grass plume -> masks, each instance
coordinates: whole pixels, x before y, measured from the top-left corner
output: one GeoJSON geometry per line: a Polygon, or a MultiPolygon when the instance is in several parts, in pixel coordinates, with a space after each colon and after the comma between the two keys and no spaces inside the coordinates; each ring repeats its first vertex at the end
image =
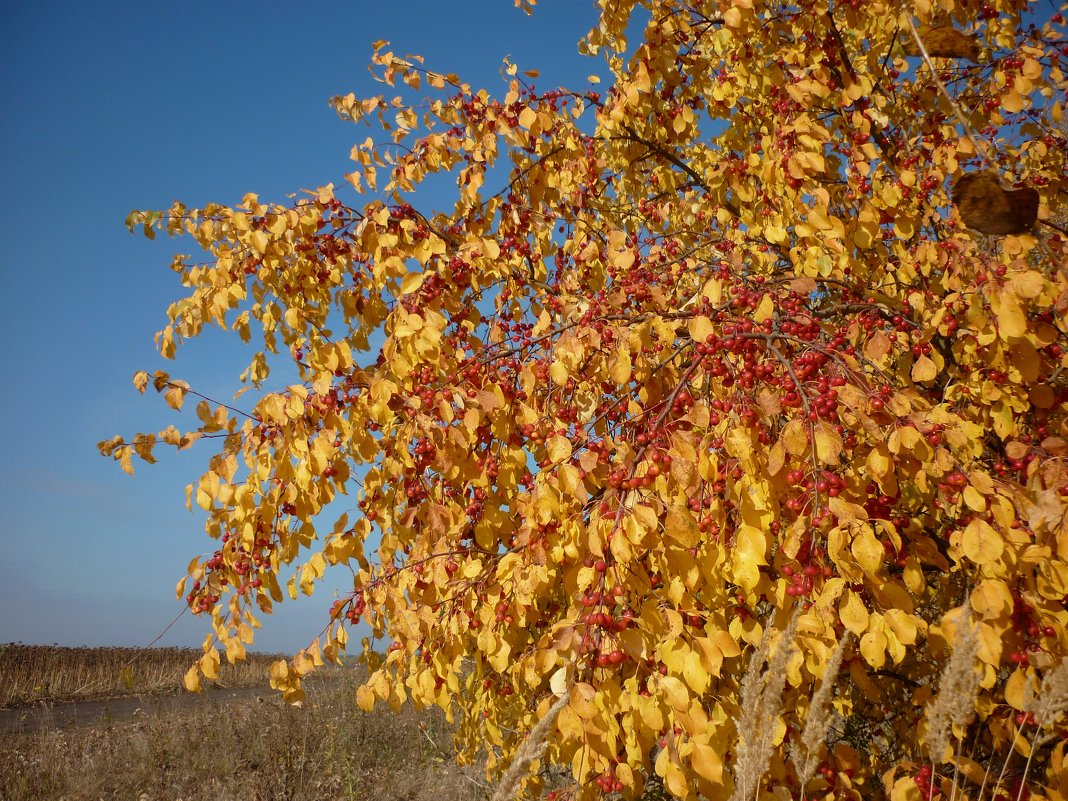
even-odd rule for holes
{"type": "MultiPolygon", "coordinates": [[[[1068,659],[1062,659],[1058,666],[1046,674],[1034,703],[1033,713],[1039,729],[1046,728],[1052,729],[1059,718],[1068,711],[1068,659]]],[[[1055,735],[1051,732],[1044,736],[1043,742],[1049,741],[1055,735]]]]}
{"type": "Polygon", "coordinates": [[[951,656],[941,674],[938,685],[938,693],[926,712],[927,731],[926,738],[928,756],[934,764],[941,764],[947,761],[946,755],[949,748],[953,726],[963,726],[974,714],[974,704],[979,688],[979,675],[977,671],[979,642],[975,627],[972,623],[969,599],[955,625],[956,634],[951,656]]]}
{"type": "Polygon", "coordinates": [[[798,775],[799,783],[803,789],[815,774],[819,759],[820,749],[825,741],[832,721],[830,702],[846,647],[852,635],[847,630],[839,640],[809,706],[799,744],[792,745],[790,756],[798,775]]]}
{"type": "Polygon", "coordinates": [[[510,765],[503,775],[491,801],[511,801],[515,796],[529,770],[530,764],[541,756],[545,749],[552,727],[563,708],[569,703],[570,693],[563,693],[554,703],[529,733],[518,749],[510,765]]]}
{"type": "Polygon", "coordinates": [[[751,657],[740,688],[741,716],[738,722],[739,740],[736,750],[735,789],[729,801],[744,801],[755,797],[761,779],[767,770],[774,750],[773,741],[776,723],[781,712],[787,665],[797,649],[793,641],[802,609],[800,604],[795,610],[774,651],[769,657],[771,628],[766,630],[760,644],[751,657]]]}

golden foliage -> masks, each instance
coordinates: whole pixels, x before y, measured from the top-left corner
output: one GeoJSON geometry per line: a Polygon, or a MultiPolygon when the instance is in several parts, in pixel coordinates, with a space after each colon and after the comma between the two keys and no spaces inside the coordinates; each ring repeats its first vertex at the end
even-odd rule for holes
{"type": "MultiPolygon", "coordinates": [[[[744,667],[772,622],[799,608],[795,638],[776,669],[782,692],[759,742],[772,750],[753,787],[799,788],[788,745],[800,736],[819,683],[842,660],[832,708],[843,728],[819,762],[810,790],[853,799],[884,785],[897,798],[917,791],[907,765],[927,754],[922,711],[949,656],[950,613],[969,597],[976,633],[977,715],[958,732],[978,754],[1023,753],[1014,704],[1065,655],[1068,587],[1068,286],[1064,237],[1036,238],[1034,219],[1061,214],[1067,157],[1052,132],[1064,114],[1063,19],[1027,33],[1014,4],[939,3],[939,13],[998,55],[987,66],[952,74],[896,56],[899,32],[933,25],[931,4],[915,4],[916,18],[882,0],[790,7],[767,2],[704,4],[657,0],[641,41],[626,42],[635,2],[608,3],[580,49],[604,56],[613,76],[607,90],[535,90],[511,63],[498,96],[376,44],[372,62],[383,96],[333,98],[338,115],[375,131],[353,149],[349,187],[322,186],[285,205],[247,195],[239,205],[133,213],[129,225],[193,237],[207,258],[172,263],[189,293],[171,306],[157,343],[163,356],[215,325],[258,348],[243,373],[245,399],[222,404],[162,371],[135,375],[136,389],[154,388],[191,427],[100,443],[127,470],[160,447],[218,446],[187,498],[204,512],[216,550],[192,562],[178,595],[213,624],[195,676],[242,657],[261,616],[288,597],[312,593],[328,569],[345,565],[355,576],[318,641],[271,672],[276,688],[299,701],[302,677],[346,651],[352,625],[371,628],[360,649],[370,669],[357,703],[439,705],[458,721],[458,742],[469,756],[488,749],[490,772],[500,773],[564,687],[570,687],[540,762],[568,770],[575,798],[618,792],[631,799],[656,781],[674,795],[728,799],[734,792],[744,667]],[[456,188],[445,209],[425,208],[423,182],[447,174],[456,188]],[[1031,189],[1003,190],[995,175],[1013,173],[1031,189]],[[848,630],[857,640],[843,655],[836,646],[848,630]],[[965,226],[1004,238],[977,241],[965,226]]],[[[1032,777],[1054,776],[1063,754],[1035,741],[1032,777]]]]}

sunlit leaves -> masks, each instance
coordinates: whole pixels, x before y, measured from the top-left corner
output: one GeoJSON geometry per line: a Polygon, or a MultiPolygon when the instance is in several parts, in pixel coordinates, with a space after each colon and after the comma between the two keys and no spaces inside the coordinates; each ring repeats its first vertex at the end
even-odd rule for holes
{"type": "MultiPolygon", "coordinates": [[[[1063,214],[1064,139],[1055,130],[1065,83],[1058,24],[1041,36],[1020,31],[1011,13],[942,3],[958,35],[924,3],[914,8],[936,69],[901,45],[902,6],[883,2],[813,7],[728,3],[712,16],[674,0],[657,0],[652,25],[635,39],[629,2],[607,4],[582,48],[607,55],[606,90],[534,90],[531,71],[506,63],[501,91],[479,90],[376,43],[371,65],[385,95],[332,99],[339,116],[373,129],[352,149],[354,199],[329,184],[278,204],[248,194],[239,205],[134,213],[128,225],[190,236],[207,256],[173,261],[188,294],[171,305],[157,344],[165,358],[213,325],[253,345],[242,379],[250,393],[225,404],[162,372],[136,374],[135,388],[153,387],[186,425],[99,445],[127,471],[161,445],[216,444],[187,501],[203,512],[214,549],[192,561],[182,595],[193,611],[213,619],[204,663],[186,679],[192,689],[221,657],[240,658],[262,614],[284,599],[312,593],[333,565],[352,568],[353,586],[334,602],[322,642],[272,668],[272,685],[297,702],[303,675],[352,649],[351,626],[370,626],[361,651],[371,670],[356,702],[442,706],[457,724],[457,742],[469,757],[490,744],[489,770],[499,771],[558,694],[568,693],[545,757],[570,772],[576,796],[636,795],[656,776],[672,794],[727,798],[733,790],[740,677],[752,647],[804,603],[775,738],[789,742],[842,632],[854,634],[834,705],[850,726],[876,726],[887,708],[901,711],[881,730],[903,756],[923,751],[919,712],[945,652],[944,616],[971,592],[984,671],[981,700],[991,751],[1010,747],[1002,710],[1022,704],[1022,681],[1063,651],[1068,572],[1065,276],[1063,236],[1003,222],[1012,209],[951,193],[961,175],[997,173],[993,203],[1038,195],[1040,220],[1063,214]],[[422,188],[433,175],[456,182],[446,208],[426,208],[422,188]],[[965,132],[942,90],[971,115],[965,132]]],[[[819,792],[853,798],[883,782],[894,798],[915,797],[915,782],[853,739],[828,750],[819,792]]],[[[767,780],[794,794],[800,791],[779,747],[767,780]]]]}

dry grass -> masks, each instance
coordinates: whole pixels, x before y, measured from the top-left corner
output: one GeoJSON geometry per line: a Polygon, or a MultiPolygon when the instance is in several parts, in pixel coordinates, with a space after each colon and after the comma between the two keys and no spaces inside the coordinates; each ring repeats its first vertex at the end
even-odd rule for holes
{"type": "Polygon", "coordinates": [[[841,636],[829,661],[827,668],[809,705],[799,743],[792,746],[790,757],[796,770],[803,797],[805,787],[814,776],[822,747],[826,740],[832,721],[831,700],[845,650],[852,637],[848,631],[841,636]]]}
{"type": "MultiPolygon", "coordinates": [[[[539,757],[566,696],[550,707],[530,733],[496,788],[485,786],[481,768],[459,768],[452,758],[450,729],[439,714],[417,713],[408,707],[397,714],[381,707],[363,714],[353,702],[358,674],[351,670],[345,678],[310,683],[304,707],[286,706],[274,692],[248,700],[187,704],[138,719],[8,735],[0,739],[0,800],[13,801],[47,798],[80,801],[100,799],[250,801],[321,799],[405,799],[409,801],[486,801],[513,798],[533,760],[539,757]]],[[[964,775],[957,770],[935,771],[953,747],[960,756],[967,750],[958,733],[968,730],[974,709],[975,635],[966,614],[957,623],[952,652],[938,681],[938,694],[928,709],[927,734],[932,760],[921,798],[1025,801],[1032,760],[1009,770],[1012,752],[989,762],[985,776],[964,775]]],[[[770,629],[752,657],[742,686],[740,732],[744,733],[735,750],[735,799],[759,798],[772,751],[771,734],[782,707],[786,666],[794,651],[798,617],[795,613],[781,634],[770,629]]],[[[1027,694],[1030,721],[1013,732],[1038,746],[1049,742],[1068,708],[1068,660],[1046,671],[1042,682],[1027,694]]],[[[828,708],[839,666],[849,643],[845,637],[837,645],[806,717],[800,752],[790,754],[800,777],[811,778],[811,760],[821,752],[830,716],[828,708]]],[[[657,796],[660,785],[653,780],[647,787],[646,798],[657,796]]]]}
{"type": "Polygon", "coordinates": [[[773,653],[769,655],[770,627],[766,630],[759,646],[751,658],[740,689],[741,715],[737,728],[742,735],[736,748],[735,788],[730,801],[745,801],[756,796],[760,781],[767,769],[772,756],[775,725],[781,711],[788,663],[796,649],[794,639],[802,607],[797,606],[773,653]]]}
{"type": "Polygon", "coordinates": [[[354,703],[355,679],[310,685],[306,703],[300,708],[284,705],[276,694],[221,705],[204,703],[146,719],[4,736],[0,743],[0,796],[4,801],[130,799],[141,801],[238,801],[301,801],[305,799],[381,799],[482,801],[490,795],[481,785],[481,771],[464,772],[440,749],[449,749],[450,731],[440,715],[380,710],[363,714],[354,703]]]}
{"type": "MultiPolygon", "coordinates": [[[[1046,671],[1040,685],[1025,706],[1024,724],[1017,723],[1012,735],[1027,742],[1025,765],[1009,770],[1016,756],[1010,747],[1004,755],[991,754],[983,776],[966,776],[959,766],[969,763],[978,767],[965,753],[970,749],[961,736],[975,720],[976,700],[979,687],[979,643],[970,615],[970,603],[965,601],[953,624],[955,631],[951,654],[938,679],[938,693],[927,708],[925,743],[931,765],[915,776],[923,799],[991,801],[1027,801],[1031,793],[1029,786],[1036,749],[1053,742],[1068,710],[1068,658],[1046,671]],[[936,767],[951,762],[951,770],[936,772],[936,767]]],[[[793,651],[798,619],[796,612],[771,653],[769,642],[770,626],[752,655],[740,689],[741,713],[734,771],[735,789],[730,801],[746,801],[760,797],[760,789],[772,755],[771,732],[781,711],[786,665],[793,651]]],[[[826,738],[830,717],[828,706],[847,642],[845,636],[838,643],[810,705],[799,748],[790,753],[802,790],[813,775],[814,760],[826,738]]]]}
{"type": "Polygon", "coordinates": [[[539,759],[544,751],[553,726],[560,713],[569,700],[569,696],[566,692],[558,698],[536,725],[527,735],[516,752],[511,763],[500,779],[491,801],[510,801],[515,797],[527,775],[530,766],[533,761],[539,759]]]}
{"type": "MultiPolygon", "coordinates": [[[[201,650],[173,648],[71,648],[10,643],[0,645],[0,707],[41,702],[56,703],[118,697],[125,695],[160,694],[179,691],[182,687],[182,678],[189,667],[201,654],[201,650]]],[[[217,685],[227,687],[247,687],[262,686],[268,684],[268,666],[281,655],[249,654],[247,661],[234,665],[223,664],[217,685]]]]}
{"type": "Polygon", "coordinates": [[[926,739],[929,757],[934,764],[943,764],[950,755],[950,742],[953,726],[962,727],[974,715],[976,698],[979,689],[978,660],[979,641],[969,611],[971,607],[967,605],[956,626],[956,638],[950,659],[946,663],[939,682],[939,693],[926,711],[927,729],[926,739]]]}

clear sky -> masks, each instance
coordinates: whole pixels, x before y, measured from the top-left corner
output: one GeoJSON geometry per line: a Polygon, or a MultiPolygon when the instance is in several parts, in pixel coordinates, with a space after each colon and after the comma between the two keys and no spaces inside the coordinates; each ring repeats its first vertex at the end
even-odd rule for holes
{"type": "MultiPolygon", "coordinates": [[[[175,198],[194,206],[211,201],[234,204],[250,190],[266,201],[284,201],[287,194],[333,181],[341,185],[351,146],[370,132],[339,120],[327,105],[329,96],[353,92],[362,97],[380,92],[366,70],[373,40],[388,39],[394,52],[423,54],[430,66],[502,95],[501,60],[507,55],[523,69],[540,69],[539,86],[586,87],[586,75],[606,72],[600,63],[577,55],[575,44],[597,16],[592,0],[542,0],[532,18],[515,9],[511,0],[408,0],[404,3],[267,0],[182,3],[5,3],[0,13],[0,186],[0,263],[7,300],[0,318],[3,440],[0,449],[0,640],[69,645],[142,645],[152,641],[181,609],[173,588],[192,556],[214,549],[197,516],[185,511],[184,486],[201,475],[211,445],[178,456],[161,450],[158,465],[136,464],[132,479],[96,452],[98,440],[181,424],[152,391],[141,398],[130,383],[134,371],[164,369],[219,400],[230,399],[245,361],[225,336],[214,334],[180,351],[176,362],[161,359],[152,345],[168,304],[182,295],[177,276],[166,267],[174,252],[195,252],[193,243],[129,235],[122,222],[130,210],[166,208],[175,198]]],[[[257,635],[258,649],[290,651],[303,646],[322,627],[332,594],[329,577],[313,598],[284,604],[257,635]]],[[[209,622],[187,615],[160,640],[161,645],[200,645],[209,622]]],[[[427,197],[426,208],[443,207],[446,199],[427,197]]]]}

